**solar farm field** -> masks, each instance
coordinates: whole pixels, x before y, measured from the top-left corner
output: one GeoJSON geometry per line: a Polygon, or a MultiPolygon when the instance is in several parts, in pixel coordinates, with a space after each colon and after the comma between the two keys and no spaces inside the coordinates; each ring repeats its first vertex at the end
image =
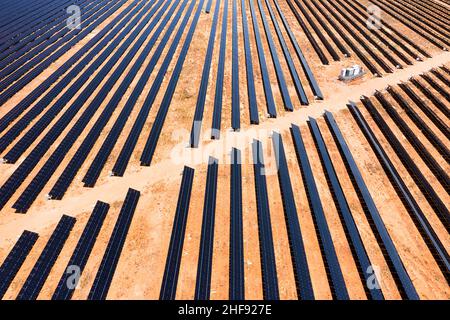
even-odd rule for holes
{"type": "Polygon", "coordinates": [[[192,300],[450,300],[450,4],[444,0],[139,0],[0,0],[0,300],[103,300],[107,299],[192,300]]]}

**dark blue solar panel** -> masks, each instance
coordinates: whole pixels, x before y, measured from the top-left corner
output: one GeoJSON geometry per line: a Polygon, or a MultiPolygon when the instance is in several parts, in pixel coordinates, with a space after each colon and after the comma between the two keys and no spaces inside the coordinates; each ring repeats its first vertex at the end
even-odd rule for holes
{"type": "Polygon", "coordinates": [[[357,265],[360,276],[368,298],[376,300],[381,300],[384,298],[380,288],[369,289],[366,281],[373,275],[367,272],[372,264],[368,256],[356,224],[353,218],[350,208],[343,191],[326,146],[316,120],[310,117],[308,123],[320,157],[325,174],[339,214],[348,240],[357,265]]]}
{"type": "Polygon", "coordinates": [[[81,236],[66,268],[66,271],[61,278],[55,291],[52,297],[53,300],[69,300],[73,295],[75,288],[73,287],[69,287],[69,282],[72,275],[69,271],[69,267],[75,266],[79,268],[80,276],[84,269],[92,250],[109,209],[109,204],[98,201],[87,223],[81,236]]]}
{"type": "Polygon", "coordinates": [[[209,300],[210,296],[211,277],[212,269],[212,262],[214,239],[215,214],[216,208],[217,185],[218,167],[218,160],[210,157],[209,161],[205,193],[205,199],[203,213],[202,229],[201,234],[198,265],[197,270],[197,275],[194,299],[197,300],[209,300]]]}
{"type": "Polygon", "coordinates": [[[140,195],[140,192],[130,188],[128,191],[107,247],[98,271],[88,297],[89,300],[105,300],[113,278],[128,233],[140,195]]]}
{"type": "Polygon", "coordinates": [[[261,262],[261,266],[263,281],[263,297],[267,300],[278,300],[279,296],[278,279],[277,274],[271,222],[269,204],[265,174],[265,169],[262,145],[260,141],[255,140],[252,145],[253,155],[253,161],[255,184],[256,200],[257,206],[259,235],[261,262]]]}
{"type": "Polygon", "coordinates": [[[281,135],[278,133],[274,132],[272,136],[273,145],[278,171],[277,170],[284,209],[292,260],[296,282],[297,292],[298,298],[304,300],[310,300],[314,299],[314,294],[312,286],[308,264],[297,212],[294,195],[290,178],[288,166],[285,153],[281,135]]]}
{"type": "Polygon", "coordinates": [[[325,118],[343,158],[349,173],[351,177],[364,208],[367,216],[374,223],[374,230],[379,236],[379,245],[386,250],[387,255],[386,257],[390,263],[392,270],[398,277],[397,283],[401,284],[400,290],[402,294],[409,299],[415,300],[420,299],[409,276],[403,264],[392,240],[381,217],[366,185],[350,151],[330,111],[325,113],[325,118]]]}
{"type": "Polygon", "coordinates": [[[167,258],[161,287],[160,296],[160,300],[174,300],[176,296],[177,283],[181,261],[183,247],[187,220],[189,209],[190,200],[194,175],[194,169],[185,166],[183,173],[176,211],[175,214],[174,220],[167,258]]]}
{"type": "MultiPolygon", "coordinates": [[[[203,69],[200,86],[197,98],[196,106],[191,131],[190,140],[190,144],[192,148],[197,148],[199,143],[201,128],[201,122],[203,118],[203,115],[207,92],[210,73],[215,40],[218,21],[220,5],[220,0],[217,0],[213,18],[211,28],[203,69]]],[[[210,0],[208,5],[210,8],[211,0],[210,0]]]]}
{"type": "Polygon", "coordinates": [[[233,148],[231,155],[231,166],[230,183],[231,187],[230,200],[230,263],[229,286],[229,296],[230,300],[244,300],[245,296],[244,277],[244,259],[243,236],[243,218],[242,214],[243,210],[242,205],[242,179],[241,156],[240,150],[233,148]]]}
{"type": "Polygon", "coordinates": [[[323,208],[317,187],[309,160],[307,156],[306,149],[298,126],[292,125],[292,135],[297,156],[299,165],[302,175],[314,223],[318,234],[318,238],[324,259],[324,262],[327,267],[331,290],[334,297],[339,300],[348,300],[349,296],[337,255],[323,208]]]}
{"type": "Polygon", "coordinates": [[[6,258],[0,268],[0,299],[2,298],[28,255],[38,238],[38,234],[28,231],[24,231],[6,258]]]}
{"type": "Polygon", "coordinates": [[[18,300],[35,300],[39,294],[47,278],[67,239],[76,221],[75,218],[63,215],[51,236],[42,252],[28,277],[20,291],[17,297],[18,300]]]}

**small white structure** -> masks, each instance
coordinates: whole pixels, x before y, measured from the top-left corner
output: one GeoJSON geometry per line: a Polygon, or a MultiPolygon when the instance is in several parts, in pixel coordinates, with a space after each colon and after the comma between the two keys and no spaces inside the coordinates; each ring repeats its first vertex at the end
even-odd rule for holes
{"type": "Polygon", "coordinates": [[[353,65],[352,67],[342,69],[341,72],[341,74],[339,76],[339,80],[344,81],[350,81],[363,76],[365,73],[365,72],[361,66],[357,65],[353,65]]]}

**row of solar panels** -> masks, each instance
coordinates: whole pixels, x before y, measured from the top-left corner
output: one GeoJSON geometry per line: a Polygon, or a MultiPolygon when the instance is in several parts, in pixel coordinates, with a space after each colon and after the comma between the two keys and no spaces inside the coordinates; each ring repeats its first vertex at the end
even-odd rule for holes
{"type": "MultiPolygon", "coordinates": [[[[67,52],[76,44],[83,39],[115,12],[123,6],[126,2],[125,0],[117,1],[106,1],[102,0],[93,8],[83,11],[83,18],[81,24],[81,28],[67,28],[66,23],[67,15],[65,19],[61,16],[60,31],[54,33],[54,29],[43,39],[42,43],[32,42],[29,46],[19,49],[16,53],[4,58],[0,63],[0,76],[2,80],[0,82],[0,105],[2,105],[22,88],[29,83],[46,69],[55,61],[67,52]]],[[[66,62],[65,67],[68,67],[66,62]]]]}
{"type": "MultiPolygon", "coordinates": [[[[370,222],[391,272],[403,297],[417,300],[418,295],[390,237],[351,153],[331,113],[327,112],[325,118],[343,159],[367,217],[370,222]]],[[[324,212],[299,128],[293,124],[291,131],[293,141],[320,244],[333,295],[336,299],[348,299],[348,294],[324,212]]],[[[314,299],[295,202],[281,136],[275,132],[272,138],[277,159],[278,175],[282,196],[298,294],[301,299],[314,299]]],[[[277,299],[279,295],[268,197],[261,143],[255,140],[253,147],[254,169],[264,295],[265,299],[277,299]]],[[[434,256],[448,282],[449,268],[448,254],[397,172],[359,110],[355,105],[351,104],[349,108],[399,194],[434,256]]],[[[370,274],[364,272],[371,264],[328,152],[316,120],[310,118],[308,123],[344,227],[363,283],[367,281],[370,274]]],[[[240,170],[239,151],[234,149],[232,153],[231,182],[231,219],[238,222],[231,223],[230,244],[230,298],[240,299],[244,297],[242,238],[242,186],[240,170]]],[[[175,297],[190,198],[194,173],[193,169],[186,167],[184,171],[161,291],[160,299],[171,299],[175,297]]],[[[207,176],[195,299],[209,299],[214,231],[215,202],[217,187],[217,161],[211,158],[207,176]]],[[[375,108],[363,101],[383,133],[397,153],[396,138],[378,115],[375,108]]],[[[23,290],[31,297],[39,292],[42,284],[31,276],[23,290]]],[[[49,262],[36,264],[44,274],[55,257],[44,250],[42,260],[49,262]]],[[[134,208],[136,200],[136,192],[130,191],[123,208],[134,208]]],[[[375,299],[382,299],[383,295],[380,289],[370,289],[366,288],[368,297],[375,299]]],[[[71,227],[69,222],[60,227],[54,238],[61,238],[60,233],[66,234],[71,227]]],[[[123,239],[110,240],[109,248],[122,248],[123,239]]],[[[105,256],[104,263],[114,267],[114,262],[105,256]]],[[[107,285],[103,285],[101,292],[107,292],[107,285]]],[[[442,220],[444,226],[449,226],[448,220],[442,220]]],[[[93,299],[105,297],[92,294],[93,299]]],[[[119,218],[117,224],[126,222],[118,222],[129,218],[119,218]]],[[[1,275],[15,273],[2,271],[1,275]]],[[[108,284],[111,280],[105,279],[104,283],[108,284]]],[[[50,240],[48,246],[55,246],[50,240]]],[[[4,262],[6,266],[13,264],[4,262]]],[[[46,251],[55,252],[59,249],[46,251]]],[[[407,168],[410,163],[404,163],[407,168]]],[[[122,209],[128,212],[132,209],[122,209]]]]}
{"type": "MultiPolygon", "coordinates": [[[[383,220],[365,183],[347,144],[331,113],[325,112],[325,120],[339,150],[365,213],[402,297],[409,299],[419,299],[410,276],[406,270],[383,220]]],[[[324,212],[311,166],[299,127],[292,125],[291,134],[318,238],[333,297],[337,299],[349,299],[347,288],[337,256],[336,250],[324,212]]],[[[320,129],[316,120],[310,117],[308,124],[326,177],[343,225],[368,298],[375,299],[385,299],[379,287],[370,288],[366,285],[372,276],[369,271],[372,264],[353,216],[346,196],[343,190],[320,129]]],[[[314,295],[289,171],[281,135],[274,133],[272,137],[277,163],[279,181],[298,296],[302,299],[314,299],[314,295]]],[[[279,291],[273,239],[263,153],[261,142],[255,141],[252,146],[261,261],[263,293],[265,299],[279,299],[279,291]]],[[[431,251],[447,280],[449,273],[449,259],[446,251],[435,232],[376,138],[356,105],[352,104],[349,107],[402,200],[431,251]]],[[[240,151],[233,148],[232,155],[230,190],[231,194],[230,201],[230,299],[244,299],[244,276],[242,242],[242,191],[240,151]]],[[[160,296],[161,299],[175,299],[179,271],[181,260],[194,173],[193,168],[185,167],[172,232],[160,296]]],[[[202,229],[195,295],[195,299],[208,299],[211,277],[211,271],[217,174],[217,163],[215,159],[210,159],[206,184],[202,229]]],[[[388,134],[388,130],[383,130],[389,141],[394,141],[388,134]]],[[[447,226],[449,221],[443,221],[447,226]]]]}
{"type": "MultiPolygon", "coordinates": [[[[210,72],[213,51],[221,1],[217,1],[210,34],[197,101],[191,132],[190,143],[191,147],[198,147],[210,72]]],[[[232,84],[231,125],[233,130],[240,130],[239,64],[238,19],[238,0],[232,0],[232,84]]],[[[219,139],[221,123],[223,84],[223,77],[226,42],[228,6],[228,0],[223,4],[222,29],[216,85],[211,132],[211,139],[219,139]]],[[[241,0],[242,29],[243,29],[246,70],[250,123],[259,124],[259,119],[254,80],[254,69],[251,54],[249,31],[245,1],[241,0]]],[[[259,28],[257,13],[253,0],[249,1],[252,24],[259,61],[266,101],[267,111],[270,117],[276,117],[277,113],[266,60],[261,32],[259,28]]],[[[268,20],[263,4],[263,0],[257,0],[258,7],[271,57],[275,70],[278,83],[283,100],[284,108],[289,111],[294,110],[292,101],[288,89],[268,20]]],[[[300,79],[284,36],[273,8],[269,1],[264,0],[281,47],[298,97],[302,105],[309,105],[308,99],[300,79]]],[[[286,31],[299,59],[315,97],[323,100],[323,96],[307,62],[302,53],[297,42],[277,1],[273,1],[286,31]]]]}
{"type": "MultiPolygon", "coordinates": [[[[4,159],[9,162],[15,162],[25,151],[39,134],[62,109],[74,94],[117,46],[123,38],[127,37],[118,49],[79,96],[63,114],[7,182],[8,185],[21,183],[41,158],[52,142],[60,135],[105,76],[128,48],[140,31],[144,29],[144,33],[139,37],[113,74],[103,86],[78,120],[75,125],[46,163],[29,189],[17,205],[18,211],[26,211],[53,172],[50,169],[58,165],[57,159],[64,157],[99,107],[104,98],[150,33],[165,14],[163,22],[167,22],[178,6],[177,2],[159,0],[155,5],[155,2],[142,2],[143,7],[139,5],[131,14],[139,13],[119,35],[103,52],[98,58],[36,123],[14,147],[5,155],[4,159]],[[141,18],[143,18],[132,33],[128,34],[141,18]]],[[[83,155],[90,151],[90,146],[95,143],[130,82],[134,77],[166,25],[162,22],[157,29],[121,85],[84,141],[67,169],[58,181],[50,195],[58,198],[62,196],[85,159],[83,155]]],[[[104,145],[111,149],[117,141],[109,138],[119,135],[129,116],[124,112],[130,112],[157,62],[167,42],[161,42],[154,54],[145,72],[146,76],[141,78],[140,86],[136,88],[116,123],[120,124],[120,129],[115,125],[109,135],[104,145]]],[[[161,84],[164,76],[171,61],[196,1],[192,1],[166,57],[146,101],[151,100],[150,105],[146,103],[148,112],[161,84]]],[[[132,151],[147,116],[138,117],[130,137],[134,140],[128,139],[117,165],[124,169],[128,160],[125,155],[132,151]]],[[[18,126],[26,126],[27,120],[38,115],[39,111],[34,112],[34,108],[30,111],[31,116],[13,126],[3,138],[5,145],[14,138],[7,135],[12,132],[20,133],[18,126]]],[[[184,1],[180,6],[176,16],[164,36],[165,40],[171,35],[188,1],[184,1]]],[[[92,178],[92,171],[101,170],[105,162],[99,167],[97,157],[88,174],[92,178]]],[[[3,199],[9,198],[8,188],[4,188],[3,199]]],[[[184,61],[185,55],[177,61],[184,61]]],[[[185,51],[189,48],[185,41],[185,51]]],[[[98,152],[106,159],[104,153],[98,152]]],[[[37,107],[42,110],[43,105],[37,107]]],[[[141,108],[142,113],[146,108],[141,108]]]]}
{"type": "MultiPolygon", "coordinates": [[[[116,222],[90,292],[88,299],[101,300],[106,298],[135,211],[140,195],[139,191],[129,189],[116,222]]],[[[98,201],[81,235],[74,251],[52,297],[56,300],[66,300],[71,298],[78,284],[109,209],[109,204],[98,201]]],[[[63,215],[41,253],[17,296],[18,300],[33,300],[37,298],[43,287],[76,222],[75,218],[63,215]]],[[[38,238],[36,233],[24,231],[0,267],[0,298],[3,297],[19,271],[38,238]]]]}
{"type": "MultiPolygon", "coordinates": [[[[381,76],[382,74],[378,68],[379,65],[385,72],[389,73],[394,70],[386,63],[385,59],[395,68],[402,68],[402,64],[412,65],[412,60],[422,60],[419,54],[425,57],[431,57],[423,48],[403,34],[369,7],[356,0],[345,1],[341,0],[334,1],[322,0],[317,1],[303,0],[286,1],[322,63],[328,65],[329,59],[309,28],[311,28],[334,61],[338,61],[342,58],[335,48],[339,50],[344,57],[349,57],[351,54],[344,44],[350,48],[374,75],[381,76]],[[375,24],[371,30],[367,30],[367,21],[375,24]],[[359,46],[365,50],[363,52],[359,46]]],[[[442,9],[416,8],[423,3],[414,0],[414,8],[410,6],[383,0],[377,0],[376,5],[385,12],[438,47],[445,50],[450,43],[447,39],[449,34],[448,17],[442,15],[442,9]]]]}
{"type": "MultiPolygon", "coordinates": [[[[166,14],[142,52],[77,151],[49,194],[51,198],[61,199],[109,120],[126,90],[174,12],[179,3],[173,3],[168,10],[171,1],[148,1],[135,1],[116,17],[110,25],[114,29],[109,33],[105,32],[106,28],[94,37],[97,44],[91,40],[86,46],[25,98],[2,119],[0,130],[6,131],[0,139],[0,150],[4,151],[34,120],[38,119],[4,156],[3,160],[10,163],[15,163],[59,114],[64,111],[62,115],[33,149],[24,161],[0,190],[0,206],[3,207],[15,190],[31,172],[51,145],[77,115],[80,110],[84,110],[81,116],[26,189],[20,198],[13,206],[19,212],[26,212],[49,179],[101,105],[106,96],[159,20],[166,14]],[[97,88],[101,82],[130,46],[132,41],[143,30],[145,30],[114,72],[86,108],[81,108],[97,88]],[[31,107],[41,94],[49,88],[53,82],[75,63],[77,64],[51,89],[31,107]],[[73,97],[88,81],[88,84],[69,107],[64,109],[73,97]],[[8,129],[8,125],[26,112],[12,127],[8,129]],[[61,95],[57,97],[70,82],[70,87],[61,95]],[[48,108],[49,104],[57,98],[56,102],[48,108]],[[97,69],[106,61],[101,70],[97,69]],[[150,25],[143,29],[146,22],[150,25]],[[81,73],[75,81],[71,81],[81,73]],[[91,78],[96,71],[96,77],[91,78]],[[89,62],[89,67],[84,69],[89,62]],[[117,31],[117,37],[113,38],[117,31]]],[[[192,0],[150,90],[112,171],[114,175],[123,175],[157,94],[180,41],[195,5],[192,0]]],[[[105,164],[135,105],[159,59],[167,41],[161,41],[154,53],[142,76],[99,151],[83,180],[86,186],[93,186],[105,164]]],[[[142,166],[150,164],[185,59],[203,3],[200,3],[184,44],[146,144],[141,160],[142,166]]],[[[175,17],[164,34],[163,40],[168,40],[175,28],[187,3],[187,0],[180,5],[175,17]]],[[[290,31],[290,37],[295,46],[297,55],[302,56],[290,31]]],[[[279,7],[277,6],[285,27],[290,30],[279,7]]],[[[310,71],[303,56],[302,62],[305,71],[310,71]]],[[[317,86],[316,93],[320,91],[317,86]]],[[[313,78],[311,73],[306,73],[313,78]]]]}
{"type": "MultiPolygon", "coordinates": [[[[142,43],[142,36],[94,99],[67,135],[23,193],[14,206],[19,212],[25,212],[36,198],[91,118],[120,74],[142,43]]],[[[50,192],[49,196],[58,199],[62,197],[82,165],[91,148],[98,139],[132,78],[136,75],[138,68],[143,62],[145,53],[149,51],[163,28],[161,24],[138,59],[121,85],[91,130],[50,192]]],[[[96,76],[88,86],[45,136],[0,190],[2,207],[8,201],[16,189],[30,173],[55,139],[59,136],[74,117],[89,95],[96,87],[101,80],[101,76],[96,76]]],[[[161,42],[156,50],[146,70],[115,123],[83,180],[86,186],[93,186],[98,177],[120,134],[136,101],[162,52],[165,42],[161,42]]],[[[69,100],[72,93],[76,92],[115,47],[118,43],[113,41],[102,54],[70,88],[35,124],[3,158],[8,162],[15,162],[58,114],[69,100]]],[[[114,175],[123,175],[160,86],[164,75],[176,49],[188,19],[186,15],[170,48],[152,87],[113,169],[114,175]]],[[[156,119],[141,158],[141,164],[146,165],[150,164],[175,87],[185,58],[183,53],[179,58],[156,119]]],[[[50,91],[46,97],[41,100],[0,139],[0,149],[5,149],[29,122],[36,118],[48,102],[56,96],[57,91],[50,91]]],[[[99,75],[105,74],[120,57],[130,43],[131,37],[127,37],[122,45],[101,70],[99,75]]],[[[140,27],[160,8],[168,8],[169,2],[163,4],[159,0],[138,27],[140,27]]],[[[186,3],[185,0],[165,34],[164,39],[170,35],[177,22],[186,3]]],[[[430,77],[423,75],[422,77],[441,93],[446,93],[444,89],[430,77]]],[[[116,40],[125,38],[132,23],[119,34],[116,40]]],[[[163,21],[166,22],[176,9],[173,3],[163,21]]],[[[155,26],[155,21],[160,17],[163,10],[158,12],[146,31],[155,26]]],[[[187,37],[183,46],[182,53],[187,51],[191,38],[187,37]]],[[[194,22],[189,31],[190,36],[196,28],[194,22]]],[[[144,10],[133,21],[137,22],[143,16],[144,10]]],[[[187,11],[192,12],[194,4],[193,2],[187,11]]],[[[137,6],[132,13],[137,13],[141,7],[137,6]]],[[[154,3],[150,3],[143,9],[151,7],[154,3]]],[[[197,9],[197,18],[200,11],[201,5],[197,9]]]]}

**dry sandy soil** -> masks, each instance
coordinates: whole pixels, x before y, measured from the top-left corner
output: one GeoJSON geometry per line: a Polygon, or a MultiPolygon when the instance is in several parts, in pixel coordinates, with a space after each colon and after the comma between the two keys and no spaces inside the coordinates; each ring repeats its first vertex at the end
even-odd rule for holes
{"type": "MultiPolygon", "coordinates": [[[[108,294],[108,299],[158,299],[164,270],[184,164],[196,168],[176,296],[178,299],[193,299],[197,270],[207,167],[206,160],[212,154],[220,160],[210,299],[228,299],[230,178],[229,153],[233,146],[243,150],[245,296],[247,299],[263,299],[253,166],[250,144],[255,137],[264,143],[265,157],[269,167],[274,165],[270,136],[273,130],[282,133],[316,299],[332,299],[330,288],[302,178],[288,127],[293,123],[300,126],[333,240],[351,299],[367,299],[307,123],[308,117],[317,118],[339,178],[371,261],[381,268],[381,286],[386,299],[401,299],[382,252],[363,211],[344,164],[322,115],[325,110],[332,111],[354,157],[378,209],[421,299],[450,299],[450,287],[369,145],[345,105],[349,100],[357,102],[361,95],[370,95],[441,65],[450,66],[450,53],[437,48],[389,16],[384,18],[415,43],[418,43],[433,56],[421,62],[376,79],[369,73],[355,82],[344,83],[336,79],[341,69],[361,61],[356,56],[323,66],[285,1],[278,1],[325,95],[324,101],[315,101],[303,72],[299,73],[311,103],[309,106],[300,106],[286,63],[282,58],[282,66],[296,111],[285,111],[267,41],[263,38],[271,83],[277,106],[278,118],[267,119],[262,79],[255,45],[248,2],[247,17],[250,25],[255,82],[261,125],[250,125],[242,28],[239,26],[239,76],[240,77],[241,131],[231,132],[232,0],[229,0],[221,140],[211,141],[208,132],[211,125],[219,55],[221,28],[218,27],[202,123],[202,140],[198,149],[187,148],[216,0],[210,14],[202,13],[185,61],[151,166],[141,167],[139,159],[155,118],[180,50],[180,45],[165,77],[123,178],[109,175],[163,60],[159,60],[94,188],[84,188],[81,181],[155,50],[153,48],[62,200],[46,200],[45,197],[102,111],[96,113],[82,135],[71,149],[26,215],[18,214],[10,207],[42,166],[80,115],[78,115],[49,149],[43,158],[0,213],[0,264],[4,259],[24,229],[39,233],[39,238],[4,297],[14,300],[63,213],[78,219],[38,298],[50,299],[84,228],[97,199],[112,205],[82,276],[79,289],[76,290],[73,299],[87,298],[128,188],[138,189],[142,194],[108,294]]],[[[294,277],[277,173],[273,171],[267,177],[276,261],[281,299],[297,299],[294,277]]],[[[361,110],[445,247],[450,248],[450,236],[364,107],[361,110]]],[[[380,105],[376,106],[445,204],[450,203],[450,197],[380,105]]],[[[0,108],[1,118],[90,39],[84,39],[0,108]]],[[[450,167],[397,104],[395,107],[446,172],[450,172],[450,167]]],[[[0,183],[3,184],[50,128],[50,124],[16,164],[0,164],[0,183]]],[[[450,149],[450,140],[406,96],[404,96],[434,132],[450,149]]],[[[417,90],[414,91],[448,124],[448,119],[417,90]]],[[[131,67],[131,63],[101,106],[105,106],[131,67]]],[[[430,88],[449,109],[450,103],[430,88]]],[[[113,16],[93,32],[94,35],[113,19],[113,16]]],[[[302,70],[299,60],[295,57],[294,62],[297,70],[302,70]]],[[[275,40],[280,58],[283,56],[278,41],[275,40]]],[[[238,10],[238,23],[241,26],[241,9],[238,10]]],[[[264,35],[262,22],[259,16],[259,28],[264,35]]],[[[53,125],[63,113],[62,111],[52,122],[53,125]]],[[[85,105],[91,102],[98,88],[85,105]]],[[[219,26],[221,26],[222,14],[219,15],[219,26]]],[[[294,56],[291,44],[287,45],[294,56]]]]}

